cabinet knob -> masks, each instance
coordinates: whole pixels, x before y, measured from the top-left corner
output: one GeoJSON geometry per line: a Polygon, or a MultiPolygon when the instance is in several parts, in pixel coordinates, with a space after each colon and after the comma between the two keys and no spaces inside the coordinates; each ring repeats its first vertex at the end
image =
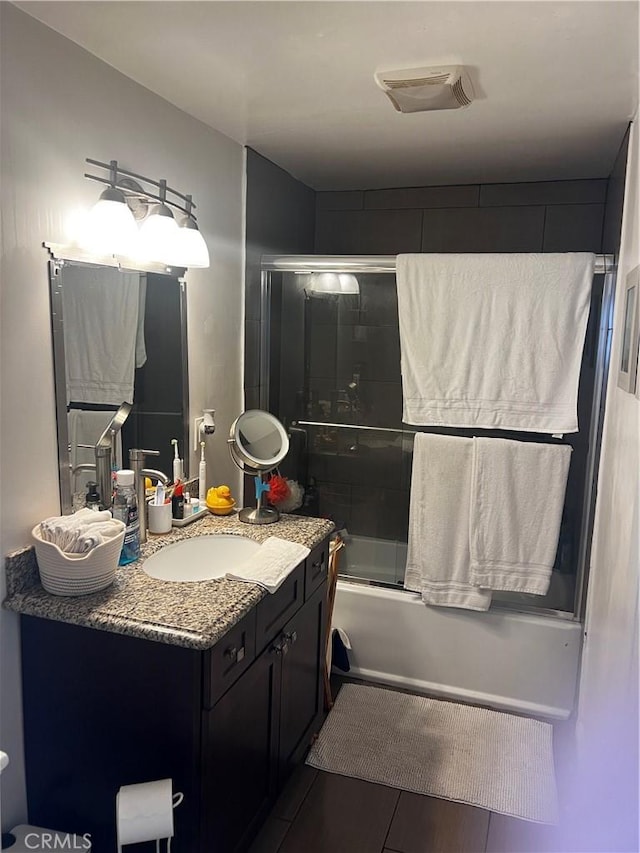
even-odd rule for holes
{"type": "Polygon", "coordinates": [[[282,655],[286,647],[286,643],[283,641],[278,641],[271,646],[270,651],[278,655],[282,655]]]}
{"type": "Polygon", "coordinates": [[[314,574],[319,574],[325,571],[325,560],[323,556],[321,559],[312,563],[312,567],[314,574]]]}
{"type": "Polygon", "coordinates": [[[291,632],[285,632],[283,635],[285,641],[293,645],[297,640],[297,633],[295,630],[291,632]]]}
{"type": "Polygon", "coordinates": [[[225,650],[224,655],[229,658],[232,662],[237,663],[243,660],[245,655],[245,647],[238,649],[234,646],[230,646],[225,650]]]}

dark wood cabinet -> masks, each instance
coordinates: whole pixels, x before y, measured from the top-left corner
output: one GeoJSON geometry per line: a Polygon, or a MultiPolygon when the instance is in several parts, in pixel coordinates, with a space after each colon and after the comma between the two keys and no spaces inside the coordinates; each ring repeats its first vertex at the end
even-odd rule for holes
{"type": "MultiPolygon", "coordinates": [[[[94,853],[111,853],[115,848],[115,796],[120,786],[171,777],[174,791],[184,792],[184,801],[175,811],[175,836],[171,848],[178,853],[237,853],[247,848],[292,769],[302,758],[323,717],[322,691],[326,618],[326,584],[308,585],[309,562],[329,550],[326,542],[314,550],[275,594],[264,598],[211,649],[199,651],[29,616],[22,616],[23,693],[29,822],[69,832],[91,833],[94,853]]],[[[145,844],[126,848],[143,853],[145,844]]]]}

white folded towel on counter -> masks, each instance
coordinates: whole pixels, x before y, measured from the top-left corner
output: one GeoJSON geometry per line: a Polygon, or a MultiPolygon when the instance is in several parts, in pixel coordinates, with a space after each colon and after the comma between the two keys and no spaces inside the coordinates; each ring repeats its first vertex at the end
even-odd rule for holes
{"type": "Polygon", "coordinates": [[[227,573],[226,577],[235,580],[249,582],[260,585],[270,593],[275,593],[287,577],[296,566],[309,555],[310,549],[305,546],[276,537],[269,537],[262,544],[258,551],[232,572],[227,573]]]}
{"type": "Polygon", "coordinates": [[[474,438],[473,491],[470,516],[471,579],[477,585],[495,590],[529,593],[543,595],[547,593],[556,554],[572,447],[488,438],[474,438]]]}
{"type": "Polygon", "coordinates": [[[472,488],[473,439],[453,436],[416,433],[414,446],[410,501],[408,548],[405,588],[419,592],[425,604],[455,607],[486,611],[491,604],[491,592],[487,589],[480,589],[471,578],[469,543],[469,516],[472,488]]]}
{"type": "Polygon", "coordinates": [[[111,512],[107,510],[97,512],[88,508],[84,508],[71,515],[53,517],[44,520],[40,525],[40,534],[42,539],[58,546],[62,552],[83,554],[104,543],[115,536],[119,535],[125,528],[124,523],[112,517],[111,512]]]}
{"type": "Polygon", "coordinates": [[[496,428],[547,433],[572,433],[577,431],[577,396],[580,367],[588,315],[595,256],[588,253],[490,254],[410,254],[397,256],[397,283],[403,395],[403,421],[410,424],[458,427],[496,428]]]}

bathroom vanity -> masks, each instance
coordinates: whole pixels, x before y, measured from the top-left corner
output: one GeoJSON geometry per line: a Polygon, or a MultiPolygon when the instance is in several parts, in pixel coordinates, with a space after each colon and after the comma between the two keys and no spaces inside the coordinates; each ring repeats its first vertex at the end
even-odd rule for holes
{"type": "Polygon", "coordinates": [[[277,525],[250,526],[231,519],[209,517],[144,545],[141,562],[119,569],[114,586],[94,595],[69,600],[48,595],[39,584],[32,550],[8,558],[6,607],[21,613],[24,716],[29,822],[57,829],[91,834],[95,853],[115,851],[115,795],[120,786],[170,777],[185,799],[175,810],[175,853],[222,853],[246,849],[293,767],[301,760],[323,717],[323,667],[326,630],[326,583],[330,521],[285,516],[277,525]],[[238,533],[260,541],[274,535],[307,545],[312,551],[271,596],[257,586],[224,579],[176,584],[147,577],[140,564],[160,547],[184,537],[223,532],[238,533]]]}

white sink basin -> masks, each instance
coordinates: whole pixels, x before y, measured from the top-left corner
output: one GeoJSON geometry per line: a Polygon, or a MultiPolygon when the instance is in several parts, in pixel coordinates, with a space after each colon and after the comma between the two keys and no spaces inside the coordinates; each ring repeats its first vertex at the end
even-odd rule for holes
{"type": "Polygon", "coordinates": [[[188,582],[208,580],[221,577],[255,554],[260,549],[260,544],[243,536],[217,534],[196,537],[166,546],[145,560],[142,566],[144,572],[151,577],[162,580],[178,582],[188,582]]]}

